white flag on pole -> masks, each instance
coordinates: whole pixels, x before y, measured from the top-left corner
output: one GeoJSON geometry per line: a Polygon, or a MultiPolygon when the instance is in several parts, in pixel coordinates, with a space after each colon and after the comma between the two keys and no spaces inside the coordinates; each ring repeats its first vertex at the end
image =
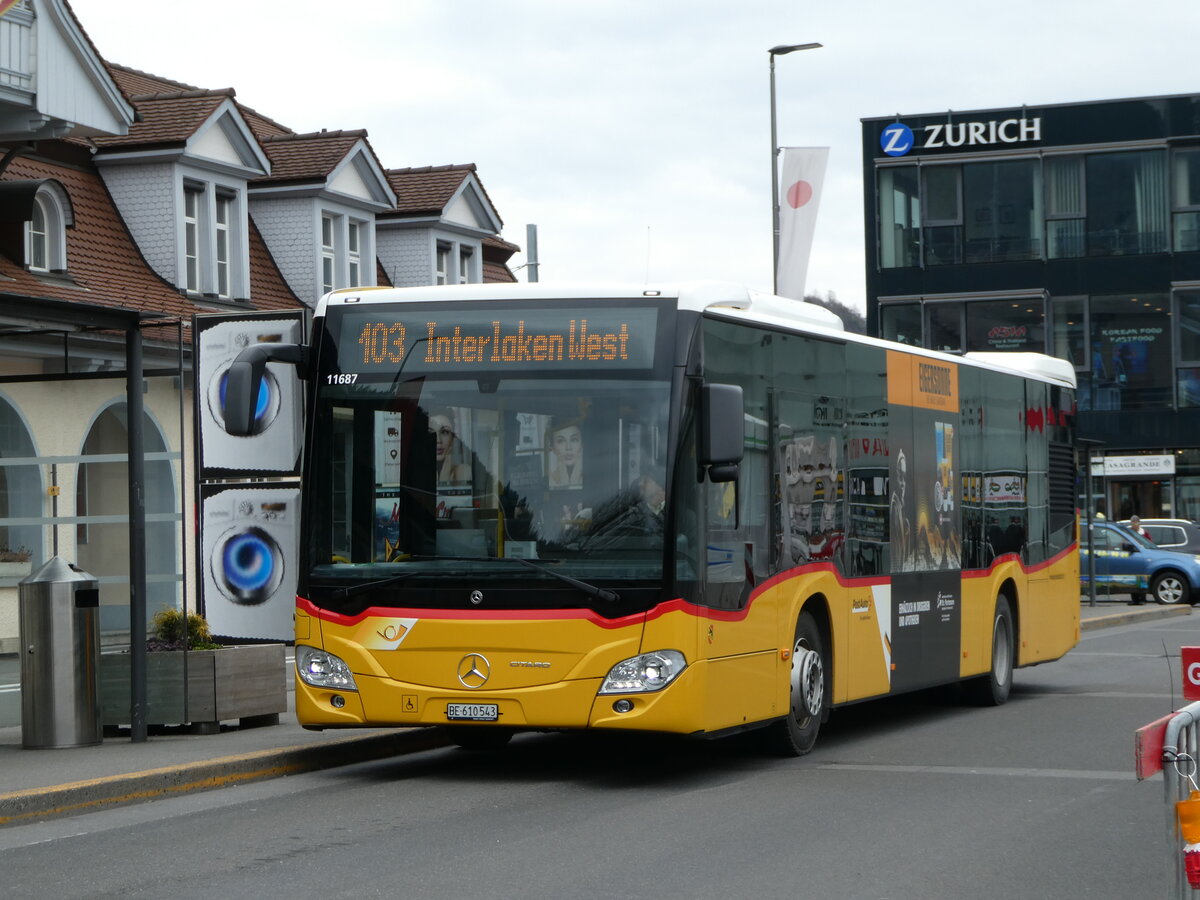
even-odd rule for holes
{"type": "Polygon", "coordinates": [[[779,217],[780,231],[777,279],[777,291],[780,296],[803,300],[808,264],[828,155],[829,147],[796,148],[788,146],[784,149],[780,188],[780,208],[779,217]]]}

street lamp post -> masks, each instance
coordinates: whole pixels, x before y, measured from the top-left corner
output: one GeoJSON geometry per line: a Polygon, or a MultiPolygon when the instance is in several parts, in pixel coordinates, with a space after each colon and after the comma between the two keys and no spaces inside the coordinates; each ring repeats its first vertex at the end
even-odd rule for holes
{"type": "Polygon", "coordinates": [[[769,49],[770,75],[770,115],[771,137],[771,168],[773,251],[772,263],[773,291],[778,293],[778,269],[780,230],[779,213],[778,162],[775,79],[775,57],[798,51],[820,48],[823,44],[813,42],[795,45],[779,45],[769,49]]]}

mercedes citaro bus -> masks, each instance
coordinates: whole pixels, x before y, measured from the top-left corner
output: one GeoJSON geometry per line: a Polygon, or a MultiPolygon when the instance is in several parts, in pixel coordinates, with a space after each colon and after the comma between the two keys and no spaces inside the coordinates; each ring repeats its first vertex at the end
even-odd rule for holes
{"type": "Polygon", "coordinates": [[[617,729],[713,736],[757,728],[784,753],[808,752],[831,708],[958,680],[983,704],[1004,703],[1016,668],[1057,659],[1079,641],[1079,570],[1073,458],[1074,375],[1069,363],[1037,354],[968,353],[958,357],[846,333],[835,315],[813,305],[715,283],[645,286],[539,284],[335,290],[320,301],[308,346],[263,345],[246,351],[229,371],[227,430],[247,433],[262,372],[270,359],[296,364],[307,384],[301,553],[295,623],[297,716],[306,728],[446,726],[463,746],[498,746],[519,730],[617,729]]]}

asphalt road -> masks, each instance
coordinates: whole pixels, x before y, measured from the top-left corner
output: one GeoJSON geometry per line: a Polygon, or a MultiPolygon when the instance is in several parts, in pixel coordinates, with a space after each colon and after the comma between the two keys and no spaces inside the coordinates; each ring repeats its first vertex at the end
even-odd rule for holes
{"type": "Polygon", "coordinates": [[[950,690],[839,710],[808,757],[787,761],[763,755],[746,739],[718,743],[563,735],[523,735],[500,755],[448,749],[0,831],[0,883],[5,897],[274,897],[772,898],[1133,898],[1166,896],[1166,830],[1162,781],[1134,781],[1132,730],[1178,706],[1178,646],[1200,643],[1200,628],[1188,616],[1088,633],[1066,660],[1018,673],[1011,701],[999,710],[968,707],[950,690]]]}

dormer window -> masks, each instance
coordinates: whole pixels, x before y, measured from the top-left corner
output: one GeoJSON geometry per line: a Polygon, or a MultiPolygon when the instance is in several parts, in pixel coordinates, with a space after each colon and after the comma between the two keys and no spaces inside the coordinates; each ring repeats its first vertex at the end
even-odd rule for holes
{"type": "Polygon", "coordinates": [[[55,182],[45,182],[39,188],[32,205],[31,216],[26,226],[26,262],[29,269],[35,272],[61,272],[66,270],[66,246],[65,231],[67,216],[64,211],[66,198],[60,195],[62,190],[55,182]]]}
{"type": "Polygon", "coordinates": [[[202,190],[193,186],[186,186],[184,195],[185,289],[192,294],[201,292],[199,273],[200,269],[200,225],[199,212],[202,195],[202,190]]]}
{"type": "Polygon", "coordinates": [[[372,273],[365,262],[373,258],[373,236],[370,222],[354,218],[349,214],[325,210],[320,215],[320,273],[322,294],[340,288],[372,285],[371,277],[372,273]]]}
{"type": "Polygon", "coordinates": [[[182,287],[190,294],[200,294],[226,300],[245,295],[244,276],[238,276],[243,268],[237,264],[239,243],[243,240],[239,226],[239,197],[237,191],[226,187],[186,179],[183,184],[183,232],[182,287]]]}
{"type": "Polygon", "coordinates": [[[334,221],[332,216],[324,215],[321,219],[321,254],[322,292],[326,293],[333,290],[335,285],[336,251],[334,241],[334,221]]]}
{"type": "Polygon", "coordinates": [[[223,194],[217,194],[215,202],[215,236],[216,292],[219,297],[227,299],[231,297],[230,280],[230,233],[232,198],[223,194]]]}
{"type": "Polygon", "coordinates": [[[445,285],[449,283],[449,272],[452,247],[448,243],[438,242],[436,249],[436,261],[435,284],[440,285],[445,285]]]}
{"type": "Polygon", "coordinates": [[[360,274],[361,259],[359,244],[360,222],[351,221],[348,225],[348,286],[354,287],[361,285],[360,274]]]}

